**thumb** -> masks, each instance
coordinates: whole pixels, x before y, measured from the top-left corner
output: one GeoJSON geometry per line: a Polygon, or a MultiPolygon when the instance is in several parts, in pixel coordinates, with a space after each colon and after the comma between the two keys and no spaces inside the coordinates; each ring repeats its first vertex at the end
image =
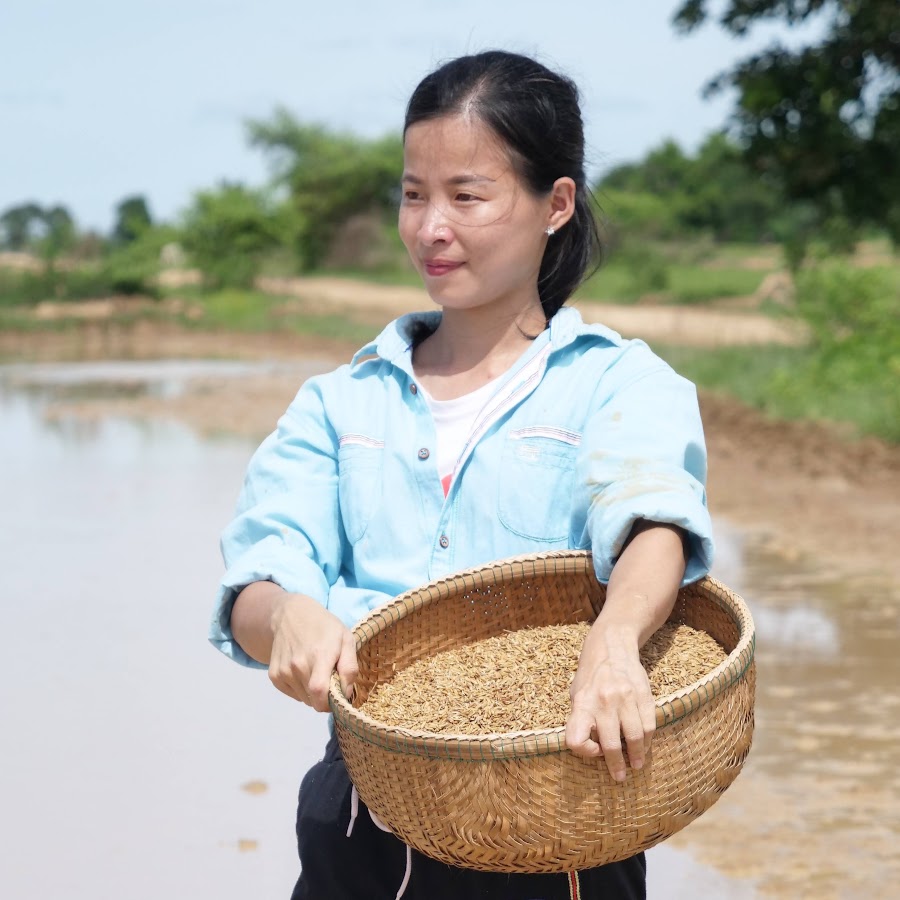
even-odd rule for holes
{"type": "Polygon", "coordinates": [[[566,724],[565,738],[568,749],[580,756],[587,757],[599,756],[601,752],[600,744],[594,739],[595,720],[588,712],[573,706],[566,724]]]}

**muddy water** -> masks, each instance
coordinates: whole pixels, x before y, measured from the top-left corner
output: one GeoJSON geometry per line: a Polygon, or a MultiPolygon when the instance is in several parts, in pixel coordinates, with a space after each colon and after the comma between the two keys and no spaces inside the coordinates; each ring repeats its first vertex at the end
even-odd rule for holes
{"type": "Polygon", "coordinates": [[[722,578],[750,601],[757,630],[758,689],[756,742],[743,774],[720,803],[671,842],[675,847],[690,848],[696,858],[755,884],[761,896],[827,898],[891,898],[900,896],[900,699],[900,593],[897,586],[870,576],[836,582],[823,577],[814,562],[785,562],[764,548],[768,542],[735,534],[724,544],[719,566],[722,578]]]}
{"type": "MultiPolygon", "coordinates": [[[[247,364],[168,363],[0,367],[0,581],[4,630],[0,695],[0,790],[4,814],[0,819],[0,897],[44,898],[287,897],[296,874],[292,829],[296,787],[325,740],[325,719],[277,694],[263,674],[240,669],[205,645],[206,622],[220,566],[215,539],[230,514],[252,444],[239,439],[202,439],[186,427],[154,421],[44,417],[44,411],[62,397],[177,395],[192,377],[241,377],[247,364]]],[[[720,554],[716,573],[751,602],[759,633],[760,687],[756,744],[743,774],[715,807],[667,844],[650,851],[650,897],[665,900],[700,897],[876,897],[897,879],[900,661],[896,604],[883,585],[821,584],[813,567],[780,563],[762,554],[755,541],[718,523],[720,554]]]]}

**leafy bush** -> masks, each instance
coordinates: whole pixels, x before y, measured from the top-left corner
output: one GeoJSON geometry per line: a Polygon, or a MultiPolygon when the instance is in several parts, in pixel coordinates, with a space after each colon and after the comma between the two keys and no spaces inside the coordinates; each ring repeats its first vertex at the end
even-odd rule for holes
{"type": "Polygon", "coordinates": [[[136,295],[159,296],[156,281],[160,268],[160,259],[163,247],[178,240],[179,234],[173,226],[147,226],[129,242],[112,250],[105,259],[103,265],[103,272],[110,289],[106,293],[136,295]]]}
{"type": "Polygon", "coordinates": [[[602,210],[605,223],[614,244],[619,243],[625,235],[661,239],[672,238],[678,236],[677,212],[672,203],[648,192],[633,192],[611,189],[602,189],[597,191],[597,200],[602,210]]]}
{"type": "Polygon", "coordinates": [[[65,270],[49,267],[43,270],[22,272],[0,268],[0,306],[31,305],[48,300],[59,301],[93,299],[125,292],[117,289],[107,268],[99,266],[89,266],[70,270],[65,270]]]}
{"type": "Polygon", "coordinates": [[[238,184],[222,183],[218,189],[198,192],[183,222],[182,240],[185,248],[202,272],[209,287],[250,288],[260,270],[266,253],[279,246],[283,241],[285,230],[284,219],[263,194],[238,184]]]}
{"type": "Polygon", "coordinates": [[[265,151],[273,161],[276,183],[288,193],[293,227],[293,244],[304,270],[312,270],[324,264],[338,230],[352,217],[359,214],[383,214],[395,211],[399,198],[399,179],[403,164],[402,143],[397,134],[372,140],[334,132],[320,126],[303,124],[284,109],[277,109],[269,121],[249,122],[248,127],[251,143],[265,151]]]}
{"type": "Polygon", "coordinates": [[[645,242],[627,242],[616,254],[615,260],[627,269],[629,280],[629,291],[632,297],[641,297],[648,294],[665,292],[670,286],[670,274],[668,262],[664,254],[653,245],[645,242]]]}

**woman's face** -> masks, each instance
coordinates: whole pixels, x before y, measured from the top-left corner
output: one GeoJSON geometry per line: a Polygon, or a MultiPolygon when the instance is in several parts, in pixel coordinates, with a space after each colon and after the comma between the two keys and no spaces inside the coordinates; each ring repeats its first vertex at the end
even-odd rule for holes
{"type": "Polygon", "coordinates": [[[419,122],[406,130],[399,233],[432,299],[445,309],[469,309],[494,304],[514,312],[538,303],[537,279],[553,212],[551,196],[538,197],[526,188],[513,169],[506,149],[487,127],[475,118],[460,115],[419,122]]]}

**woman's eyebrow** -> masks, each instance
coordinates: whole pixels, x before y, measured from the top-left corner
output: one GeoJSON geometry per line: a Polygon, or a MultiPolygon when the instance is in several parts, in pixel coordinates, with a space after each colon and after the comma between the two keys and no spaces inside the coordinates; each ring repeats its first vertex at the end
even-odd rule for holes
{"type": "MultiPolygon", "coordinates": [[[[492,183],[497,180],[483,175],[473,174],[460,174],[447,179],[447,184],[456,185],[480,183],[492,183]]],[[[401,180],[413,184],[423,184],[423,179],[411,173],[404,173],[401,180]]]]}

